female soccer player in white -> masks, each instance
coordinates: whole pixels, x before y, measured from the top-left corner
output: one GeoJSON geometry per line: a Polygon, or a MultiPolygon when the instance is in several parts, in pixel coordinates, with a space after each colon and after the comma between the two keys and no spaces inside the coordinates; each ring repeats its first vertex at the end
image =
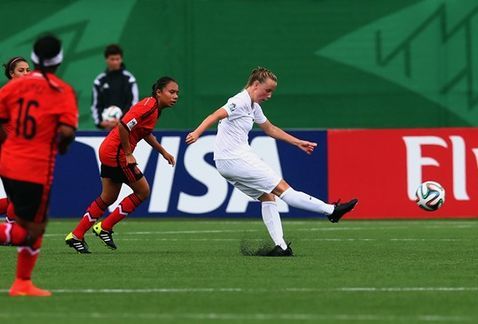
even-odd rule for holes
{"type": "Polygon", "coordinates": [[[254,121],[269,136],[296,146],[310,155],[318,144],[299,139],[287,133],[270,122],[265,116],[259,104],[271,98],[273,92],[277,85],[277,77],[269,70],[260,66],[252,71],[244,90],[229,99],[225,105],[206,117],[202,123],[192,132],[187,135],[186,140],[187,145],[196,142],[203,132],[215,123],[219,121],[214,150],[214,158],[217,169],[222,176],[237,188],[252,198],[257,199],[262,203],[262,217],[272,239],[276,245],[269,255],[274,256],[293,256],[292,250],[288,244],[284,241],[281,221],[275,200],[275,196],[279,197],[290,206],[326,215],[331,222],[338,222],[343,215],[353,209],[357,203],[357,198],[344,203],[328,204],[305,193],[295,190],[254,153],[248,142],[248,133],[252,129],[254,121]]]}

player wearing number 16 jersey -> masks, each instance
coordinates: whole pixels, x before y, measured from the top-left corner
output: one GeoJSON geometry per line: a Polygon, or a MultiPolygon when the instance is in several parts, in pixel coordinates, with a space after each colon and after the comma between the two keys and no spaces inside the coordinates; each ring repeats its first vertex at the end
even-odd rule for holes
{"type": "Polygon", "coordinates": [[[13,205],[16,223],[10,224],[0,224],[0,244],[18,246],[18,258],[16,278],[10,290],[10,296],[50,296],[50,292],[34,286],[31,280],[31,274],[38,257],[45,228],[50,190],[53,179],[53,171],[57,152],[64,153],[69,143],[73,140],[78,121],[78,111],[73,88],[53,74],[62,61],[61,41],[52,36],[45,36],[36,41],[31,57],[36,69],[29,75],[10,82],[0,90],[0,142],[2,142],[2,153],[0,157],[0,174],[8,199],[13,205]]]}
{"type": "Polygon", "coordinates": [[[2,89],[2,108],[0,112],[0,122],[6,122],[10,125],[6,140],[2,145],[2,150],[0,166],[0,175],[7,178],[50,186],[53,179],[53,170],[57,149],[57,130],[60,125],[68,126],[75,130],[77,126],[77,109],[74,91],[70,86],[53,74],[48,74],[48,78],[52,85],[62,90],[55,90],[49,85],[43,74],[36,69],[30,75],[20,79],[12,81],[2,89]]]}

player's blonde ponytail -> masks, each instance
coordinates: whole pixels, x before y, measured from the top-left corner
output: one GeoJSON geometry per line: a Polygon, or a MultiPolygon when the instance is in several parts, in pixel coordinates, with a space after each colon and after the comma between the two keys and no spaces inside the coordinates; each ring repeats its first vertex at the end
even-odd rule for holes
{"type": "Polygon", "coordinates": [[[259,66],[252,70],[245,87],[246,88],[252,85],[255,81],[260,81],[258,82],[263,83],[268,79],[270,79],[276,82],[277,82],[277,78],[275,74],[267,68],[259,66]]]}

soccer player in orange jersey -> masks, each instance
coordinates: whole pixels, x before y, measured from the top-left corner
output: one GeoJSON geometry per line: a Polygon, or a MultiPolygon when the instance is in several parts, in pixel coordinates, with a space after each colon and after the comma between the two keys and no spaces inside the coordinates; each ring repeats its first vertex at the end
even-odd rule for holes
{"type": "MultiPolygon", "coordinates": [[[[20,56],[16,56],[11,58],[7,63],[3,64],[5,77],[10,80],[19,78],[30,73],[30,67],[26,59],[20,56]]],[[[10,223],[14,223],[14,218],[13,205],[9,203],[8,198],[0,198],[0,214],[6,214],[6,222],[10,223]]]]}
{"type": "Polygon", "coordinates": [[[0,157],[0,175],[9,200],[13,204],[16,222],[12,224],[0,224],[0,244],[18,246],[18,257],[16,278],[9,292],[11,296],[50,296],[52,292],[35,287],[31,280],[31,275],[39,254],[46,225],[49,195],[53,179],[53,171],[57,152],[65,153],[69,143],[73,140],[78,121],[78,112],[74,90],[54,74],[63,57],[60,40],[53,36],[43,36],[35,42],[31,58],[35,65],[35,70],[28,75],[10,82],[0,90],[0,140],[2,144],[2,153],[0,157]]]}
{"type": "Polygon", "coordinates": [[[100,146],[99,153],[101,169],[102,193],[91,204],[75,229],[66,236],[65,240],[66,244],[73,248],[79,253],[90,253],[84,238],[85,233],[93,226],[93,232],[111,249],[117,249],[112,237],[112,227],[136,209],[150,194],[149,184],[137,166],[133,153],[138,142],[143,139],[164,157],[170,165],[175,165],[175,158],[165,150],[152,133],[153,129],[163,110],[176,104],[179,92],[178,83],[170,77],[162,77],[153,85],[152,96],[142,100],[130,108],[118,125],[109,133],[100,146]],[[115,210],[101,222],[95,223],[103,214],[108,206],[116,201],[120,192],[123,183],[127,184],[134,192],[122,200],[115,210]]]}

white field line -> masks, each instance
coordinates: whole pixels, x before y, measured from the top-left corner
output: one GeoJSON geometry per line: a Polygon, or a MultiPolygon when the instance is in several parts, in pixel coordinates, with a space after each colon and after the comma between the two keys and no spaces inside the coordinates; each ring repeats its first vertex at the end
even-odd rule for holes
{"type": "MultiPolygon", "coordinates": [[[[400,230],[404,229],[409,230],[410,226],[403,225],[397,226],[336,226],[332,225],[331,227],[311,227],[299,229],[294,229],[301,231],[351,231],[372,230],[400,230]]],[[[443,228],[451,229],[449,228],[458,229],[466,229],[471,228],[478,227],[478,221],[475,225],[471,224],[451,225],[447,226],[431,225],[423,225],[422,228],[425,229],[445,229],[443,228]]],[[[287,223],[284,223],[284,227],[288,225],[287,223]]]]}
{"type": "MultiPolygon", "coordinates": [[[[189,238],[146,238],[148,239],[142,238],[123,238],[117,237],[119,238],[115,238],[115,241],[145,241],[143,240],[152,241],[174,242],[181,241],[206,242],[237,242],[242,240],[240,239],[231,238],[229,239],[223,239],[205,238],[201,239],[189,238]]],[[[246,241],[263,241],[263,239],[249,239],[246,241]]]]}
{"type": "Polygon", "coordinates": [[[461,239],[453,238],[384,238],[380,239],[374,238],[310,238],[310,239],[307,238],[303,239],[299,239],[299,241],[341,241],[346,242],[351,241],[349,242],[360,241],[391,241],[408,242],[408,241],[412,242],[427,241],[425,242],[432,241],[446,242],[465,241],[476,241],[475,238],[464,239],[460,238],[461,239]]]}
{"type": "Polygon", "coordinates": [[[326,322],[335,321],[347,321],[354,322],[358,321],[389,322],[419,321],[422,322],[441,322],[445,323],[458,322],[471,322],[476,321],[476,318],[469,316],[426,315],[409,316],[387,315],[363,314],[332,314],[294,313],[158,313],[121,312],[116,313],[96,312],[69,313],[51,312],[24,312],[20,313],[16,312],[9,313],[4,311],[0,311],[0,318],[12,319],[29,318],[84,319],[127,319],[134,320],[138,319],[145,320],[175,320],[204,321],[283,321],[287,322],[292,321],[322,321],[326,322]]]}
{"type": "MultiPolygon", "coordinates": [[[[190,230],[168,231],[132,231],[130,232],[126,230],[122,231],[122,235],[154,235],[158,234],[163,235],[191,234],[210,234],[233,233],[256,232],[263,231],[258,229],[239,229],[237,230],[190,230]]],[[[327,232],[342,231],[382,230],[399,229],[410,229],[406,226],[400,227],[396,226],[391,228],[392,227],[366,227],[368,226],[360,227],[349,227],[345,226],[337,227],[333,226],[334,227],[319,227],[315,228],[313,227],[298,229],[295,230],[308,232],[321,231],[327,232]]],[[[62,236],[66,236],[66,233],[48,233],[44,235],[45,237],[62,236]]],[[[474,226],[469,225],[464,225],[462,226],[457,226],[452,228],[459,228],[466,229],[474,226]]],[[[428,229],[438,229],[443,227],[428,227],[428,229]]]]}
{"type": "MultiPolygon", "coordinates": [[[[257,232],[260,230],[249,230],[246,229],[242,230],[199,230],[177,231],[143,231],[129,232],[127,231],[121,232],[121,235],[165,235],[188,234],[210,234],[233,233],[253,232],[257,232]]],[[[52,236],[66,236],[66,233],[52,233],[48,234],[44,234],[45,237],[52,236]]]]}
{"type": "MultiPolygon", "coordinates": [[[[146,239],[144,238],[129,238],[124,236],[150,235],[153,236],[165,235],[190,234],[212,234],[256,232],[263,232],[264,230],[255,229],[245,230],[199,230],[177,231],[140,231],[132,232],[124,231],[115,239],[123,241],[138,241],[146,239]]],[[[475,240],[471,238],[467,239],[461,238],[385,238],[381,239],[371,238],[303,238],[298,241],[336,241],[340,242],[373,241],[380,241],[417,242],[440,241],[445,242],[466,241],[475,240]]],[[[191,241],[241,241],[243,238],[194,238],[148,238],[148,240],[163,241],[180,241],[184,240],[191,241]]],[[[65,233],[52,233],[43,235],[46,237],[59,237],[57,236],[65,237],[65,233]]],[[[311,228],[307,229],[301,229],[301,231],[313,231],[326,230],[326,229],[311,228]]],[[[357,229],[355,228],[345,228],[348,229],[357,229]]],[[[247,239],[249,241],[255,239],[247,239]]],[[[255,240],[260,241],[260,238],[255,240]]]]}
{"type": "MultiPolygon", "coordinates": [[[[349,287],[327,288],[283,288],[277,289],[255,288],[234,288],[229,288],[141,288],[137,289],[131,288],[95,288],[73,289],[51,289],[52,293],[65,294],[129,294],[163,294],[186,293],[323,293],[332,292],[353,293],[357,292],[366,293],[388,293],[431,292],[456,293],[457,292],[478,292],[478,287],[349,287]]],[[[0,289],[0,293],[7,293],[8,289],[0,289]]]]}
{"type": "MultiPolygon", "coordinates": [[[[334,226],[340,226],[348,222],[366,226],[370,225],[375,226],[379,224],[388,228],[396,226],[407,226],[407,224],[417,225],[417,224],[437,226],[466,225],[478,226],[478,218],[476,219],[449,220],[427,220],[421,219],[419,220],[409,219],[391,220],[393,219],[379,220],[364,220],[346,219],[337,225],[331,225],[334,226]]],[[[199,224],[211,224],[215,225],[219,224],[232,225],[257,224],[262,224],[262,220],[259,218],[244,218],[239,220],[225,219],[218,218],[217,220],[203,219],[199,218],[191,218],[187,219],[183,218],[176,219],[172,218],[168,218],[167,222],[177,222],[181,223],[185,222],[189,223],[196,222],[199,224]]],[[[281,220],[288,225],[295,226],[305,225],[308,226],[316,222],[318,225],[331,226],[326,217],[318,217],[316,218],[310,218],[307,220],[296,220],[289,218],[285,218],[281,220]]],[[[159,222],[160,224],[165,220],[159,217],[157,218],[147,218],[139,219],[132,217],[123,221],[126,223],[136,223],[159,222]]],[[[73,218],[61,219],[66,220],[79,221],[81,217],[73,218]]],[[[57,219],[49,219],[53,221],[57,219]]]]}
{"type": "MultiPolygon", "coordinates": [[[[398,242],[454,242],[477,241],[473,238],[466,239],[446,238],[387,238],[383,239],[369,238],[300,238],[293,241],[309,241],[316,242],[314,241],[337,242],[381,242],[385,241],[398,242]]],[[[148,241],[183,241],[206,242],[234,242],[244,240],[240,238],[147,238],[148,241]]],[[[114,240],[121,241],[143,241],[147,239],[143,238],[126,238],[118,237],[114,240]]],[[[247,239],[247,241],[263,241],[263,239],[247,239]]]]}

